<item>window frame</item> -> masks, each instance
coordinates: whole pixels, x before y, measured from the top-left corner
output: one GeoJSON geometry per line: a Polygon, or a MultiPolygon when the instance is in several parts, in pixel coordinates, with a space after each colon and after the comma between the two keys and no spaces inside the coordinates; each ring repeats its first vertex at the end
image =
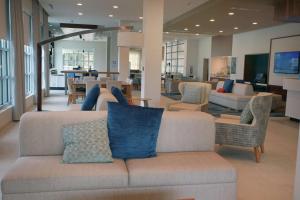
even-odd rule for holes
{"type": "Polygon", "coordinates": [[[10,56],[9,41],[4,39],[0,39],[0,83],[0,99],[1,97],[0,104],[0,110],[12,104],[12,95],[11,90],[12,78],[11,73],[10,56]],[[3,99],[5,99],[4,90],[4,81],[6,81],[6,100],[3,99]],[[5,75],[3,75],[3,70],[5,66],[5,75]],[[6,64],[7,65],[3,66],[4,59],[6,64]]]}

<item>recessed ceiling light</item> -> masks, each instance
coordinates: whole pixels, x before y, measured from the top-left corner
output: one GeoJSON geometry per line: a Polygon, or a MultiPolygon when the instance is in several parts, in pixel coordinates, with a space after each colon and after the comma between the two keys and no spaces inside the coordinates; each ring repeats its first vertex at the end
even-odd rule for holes
{"type": "Polygon", "coordinates": [[[82,12],[78,12],[78,15],[82,16],[84,14],[82,12]]]}
{"type": "Polygon", "coordinates": [[[184,31],[188,31],[188,28],[184,28],[184,31]]]}
{"type": "Polygon", "coordinates": [[[214,22],[216,20],[212,18],[213,19],[208,20],[211,22],[214,22]]]}
{"type": "Polygon", "coordinates": [[[139,30],[140,34],[142,31],[143,30],[139,30]]]}
{"type": "Polygon", "coordinates": [[[142,15],[141,17],[140,15],[139,19],[143,19],[142,15]]]}
{"type": "Polygon", "coordinates": [[[253,25],[257,25],[259,23],[257,22],[252,22],[253,25]]]}
{"type": "Polygon", "coordinates": [[[169,32],[164,32],[167,34],[169,34],[169,32]]]}
{"type": "Polygon", "coordinates": [[[236,14],[233,12],[229,12],[228,15],[232,16],[232,15],[236,14]]]}
{"type": "Polygon", "coordinates": [[[238,27],[234,27],[235,31],[236,30],[240,29],[238,27]]]}
{"type": "Polygon", "coordinates": [[[83,4],[79,2],[80,3],[75,4],[78,6],[82,6],[83,4]]]}
{"type": "Polygon", "coordinates": [[[107,15],[111,18],[115,15],[112,14],[107,15]]]}
{"type": "Polygon", "coordinates": [[[201,25],[197,24],[194,26],[198,27],[201,25]]]}
{"type": "Polygon", "coordinates": [[[223,33],[223,30],[219,30],[220,33],[223,33]]]}
{"type": "Polygon", "coordinates": [[[194,35],[198,36],[201,34],[197,33],[194,35]]]}
{"type": "Polygon", "coordinates": [[[113,5],[114,10],[115,9],[118,9],[120,7],[117,5],[113,5]]]}

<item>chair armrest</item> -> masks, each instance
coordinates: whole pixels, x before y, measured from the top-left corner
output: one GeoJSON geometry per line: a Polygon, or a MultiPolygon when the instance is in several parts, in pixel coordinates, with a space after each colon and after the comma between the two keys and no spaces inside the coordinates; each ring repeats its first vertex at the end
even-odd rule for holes
{"type": "Polygon", "coordinates": [[[169,108],[173,105],[175,105],[181,103],[180,101],[174,101],[172,102],[168,102],[166,105],[166,109],[169,110],[171,109],[169,108]]]}
{"type": "Polygon", "coordinates": [[[239,121],[240,117],[240,116],[233,115],[225,114],[221,114],[220,116],[221,118],[234,119],[238,119],[239,121]]]}

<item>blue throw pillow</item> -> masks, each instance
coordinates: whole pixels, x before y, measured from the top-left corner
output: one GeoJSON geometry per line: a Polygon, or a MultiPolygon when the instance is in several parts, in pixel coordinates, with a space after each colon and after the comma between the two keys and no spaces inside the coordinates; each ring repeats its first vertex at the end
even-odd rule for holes
{"type": "Polygon", "coordinates": [[[92,110],[95,105],[96,105],[98,97],[100,93],[100,89],[98,84],[95,85],[95,86],[91,88],[86,97],[82,105],[81,110],[84,111],[88,111],[92,110]]]}
{"type": "Polygon", "coordinates": [[[127,100],[122,93],[122,92],[119,88],[113,87],[111,88],[111,92],[120,104],[124,105],[128,105],[128,101],[127,100]]]}
{"type": "Polygon", "coordinates": [[[112,102],[108,102],[108,131],[110,143],[110,147],[114,158],[126,159],[135,158],[145,158],[152,157],[156,156],[156,146],[159,129],[160,127],[163,110],[162,108],[150,108],[128,105],[129,106],[122,105],[118,103],[112,102]]]}
{"type": "Polygon", "coordinates": [[[224,85],[223,86],[225,93],[231,93],[232,91],[233,86],[234,82],[234,80],[232,80],[228,79],[224,81],[224,85]]]}

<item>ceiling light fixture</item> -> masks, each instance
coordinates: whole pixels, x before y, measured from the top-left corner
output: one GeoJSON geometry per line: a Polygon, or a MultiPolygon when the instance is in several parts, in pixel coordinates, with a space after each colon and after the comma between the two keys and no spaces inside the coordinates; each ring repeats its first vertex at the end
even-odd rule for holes
{"type": "Polygon", "coordinates": [[[232,16],[236,13],[233,12],[229,12],[228,15],[232,16]]]}
{"type": "Polygon", "coordinates": [[[236,30],[240,29],[238,27],[234,27],[235,31],[236,30]]]}
{"type": "Polygon", "coordinates": [[[194,35],[198,36],[201,34],[197,33],[194,35]]]}
{"type": "Polygon", "coordinates": [[[259,23],[257,22],[252,22],[253,25],[257,25],[259,23]]]}
{"type": "Polygon", "coordinates": [[[113,5],[114,10],[115,9],[118,9],[120,7],[117,5],[113,5]]]}
{"type": "Polygon", "coordinates": [[[82,12],[78,12],[78,15],[81,16],[84,14],[82,12]]]}
{"type": "Polygon", "coordinates": [[[79,2],[80,3],[75,4],[78,6],[82,6],[83,4],[79,2]]]}
{"type": "Polygon", "coordinates": [[[223,33],[223,30],[219,30],[220,33],[223,33]]]}
{"type": "Polygon", "coordinates": [[[208,20],[211,22],[214,22],[216,20],[212,18],[213,19],[208,20]]]}
{"type": "Polygon", "coordinates": [[[140,15],[139,19],[143,19],[142,15],[141,17],[140,15]]]}
{"type": "Polygon", "coordinates": [[[197,24],[194,26],[198,27],[201,25],[197,24]]]}
{"type": "Polygon", "coordinates": [[[164,32],[167,34],[169,34],[169,32],[164,32]]]}
{"type": "Polygon", "coordinates": [[[188,28],[184,28],[184,31],[188,31],[188,28]]]}
{"type": "Polygon", "coordinates": [[[107,15],[111,18],[115,15],[112,14],[107,15]]]}

